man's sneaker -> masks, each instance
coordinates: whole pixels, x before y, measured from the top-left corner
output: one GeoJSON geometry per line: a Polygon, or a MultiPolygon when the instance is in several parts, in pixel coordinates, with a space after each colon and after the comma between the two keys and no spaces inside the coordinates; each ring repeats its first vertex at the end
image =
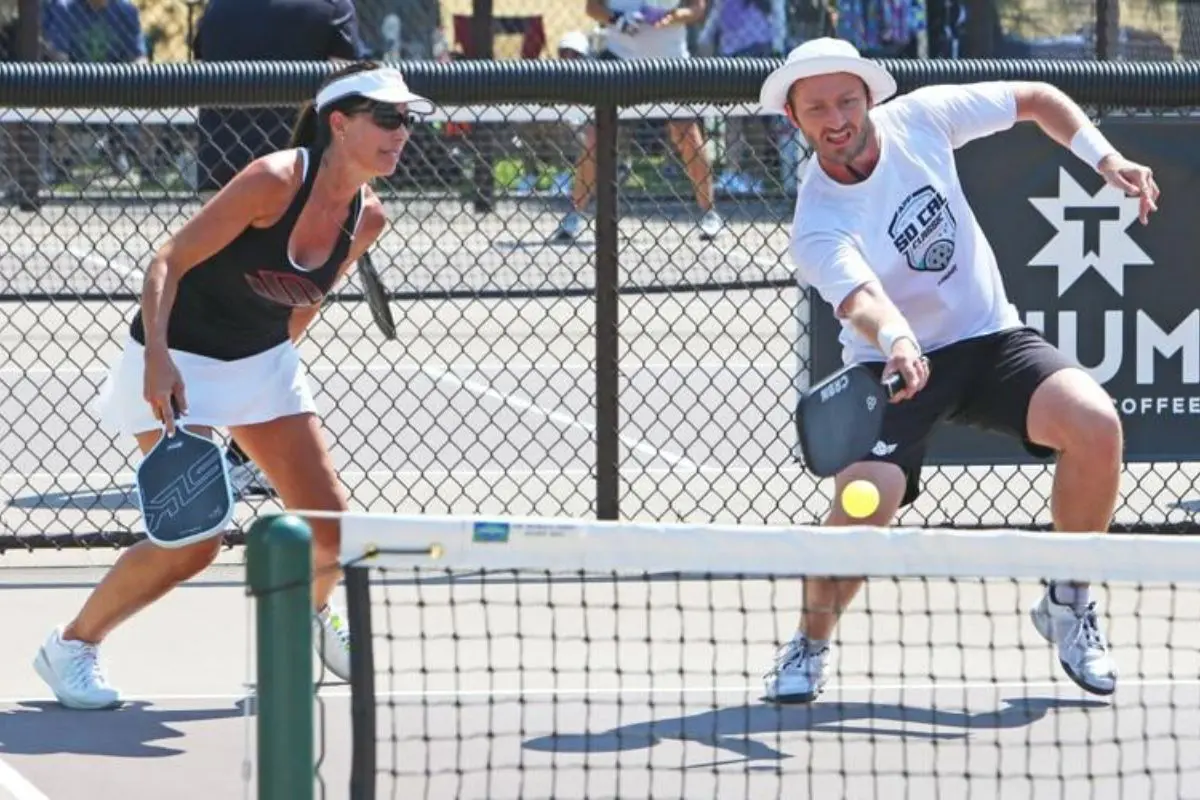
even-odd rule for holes
{"type": "Polygon", "coordinates": [[[350,681],[350,632],[348,623],[338,611],[329,605],[313,616],[314,634],[314,645],[324,664],[335,676],[344,681],[350,681]]]}
{"type": "Polygon", "coordinates": [[[732,195],[742,195],[761,192],[762,188],[760,182],[741,172],[724,172],[714,182],[714,190],[723,191],[732,195]]]}
{"type": "Polygon", "coordinates": [[[1117,674],[1116,666],[1110,655],[1109,646],[1099,628],[1094,601],[1078,608],[1053,602],[1049,587],[1038,604],[1031,609],[1030,615],[1035,628],[1043,638],[1057,646],[1060,663],[1069,677],[1084,690],[1099,695],[1111,695],[1115,689],[1117,674]]]}
{"type": "Polygon", "coordinates": [[[768,700],[781,703],[809,703],[822,692],[828,679],[829,649],[826,645],[814,651],[804,636],[798,636],[780,648],[776,656],[774,667],[764,675],[765,695],[768,700]]]}
{"type": "Polygon", "coordinates": [[[63,628],[59,627],[52,631],[35,658],[34,667],[38,675],[45,681],[61,704],[69,708],[83,710],[92,710],[113,708],[121,704],[119,692],[108,684],[98,661],[98,646],[80,641],[69,641],[62,638],[63,628]]]}
{"type": "Polygon", "coordinates": [[[582,214],[577,211],[571,211],[562,220],[552,236],[552,240],[557,241],[573,241],[577,239],[583,231],[586,226],[586,222],[582,214]]]}
{"type": "Polygon", "coordinates": [[[225,452],[231,488],[235,498],[242,498],[250,496],[260,496],[273,497],[278,495],[265,475],[259,467],[251,461],[245,461],[239,458],[234,452],[227,448],[225,452]]]}
{"type": "Polygon", "coordinates": [[[715,239],[724,227],[724,221],[718,212],[714,209],[710,209],[703,214],[698,224],[701,232],[701,240],[710,241],[715,239]]]}

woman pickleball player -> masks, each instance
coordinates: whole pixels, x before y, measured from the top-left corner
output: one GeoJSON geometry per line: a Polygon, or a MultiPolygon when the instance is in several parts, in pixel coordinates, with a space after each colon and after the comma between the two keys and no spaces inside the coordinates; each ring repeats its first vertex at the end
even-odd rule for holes
{"type": "MultiPolygon", "coordinates": [[[[318,313],[325,295],[377,238],[387,222],[380,202],[367,185],[373,178],[393,174],[409,135],[410,111],[429,113],[433,104],[408,90],[400,72],[363,61],[334,72],[298,120],[291,147],[259,158],[240,172],[160,249],[148,269],[140,309],[131,323],[130,336],[97,399],[96,411],[105,429],[135,437],[143,454],[158,440],[163,424],[172,429],[172,398],[181,410],[179,423],[204,433],[223,426],[265,472],[287,508],[346,510],[347,496],[334,471],[309,384],[295,342],[318,313]]],[[[116,626],[208,566],[220,550],[221,537],[179,549],[162,549],[147,541],[128,549],[87,599],[75,619],[51,632],[36,658],[34,667],[63,705],[81,710],[119,705],[120,693],[108,683],[98,661],[98,646],[116,626]]],[[[349,630],[329,602],[340,576],[335,568],[340,533],[335,522],[314,520],[314,622],[317,644],[330,671],[345,680],[349,672],[349,630]]]]}

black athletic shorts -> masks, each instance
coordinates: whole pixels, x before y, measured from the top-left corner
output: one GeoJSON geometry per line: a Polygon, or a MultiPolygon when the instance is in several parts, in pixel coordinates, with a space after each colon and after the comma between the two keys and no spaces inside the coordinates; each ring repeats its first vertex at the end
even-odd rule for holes
{"type": "MultiPolygon", "coordinates": [[[[884,414],[880,439],[872,453],[862,460],[892,463],[903,469],[907,483],[902,505],[911,504],[920,493],[920,477],[929,438],[938,425],[946,422],[971,426],[1017,438],[1033,457],[1045,459],[1054,455],[1053,451],[1030,441],[1027,432],[1027,413],[1033,394],[1044,380],[1060,370],[1079,366],[1034,329],[1020,328],[961,341],[926,354],[930,362],[930,380],[914,398],[888,405],[884,414]]],[[[881,375],[884,366],[881,362],[867,365],[881,375]]]]}

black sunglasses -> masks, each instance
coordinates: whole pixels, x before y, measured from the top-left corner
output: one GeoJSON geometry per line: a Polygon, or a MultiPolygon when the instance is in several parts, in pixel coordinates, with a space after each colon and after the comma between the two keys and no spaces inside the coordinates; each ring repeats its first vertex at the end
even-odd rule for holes
{"type": "Polygon", "coordinates": [[[384,130],[393,131],[401,129],[411,129],[417,120],[416,116],[408,112],[401,112],[393,105],[378,103],[373,103],[362,109],[362,111],[369,112],[373,123],[384,130]]]}

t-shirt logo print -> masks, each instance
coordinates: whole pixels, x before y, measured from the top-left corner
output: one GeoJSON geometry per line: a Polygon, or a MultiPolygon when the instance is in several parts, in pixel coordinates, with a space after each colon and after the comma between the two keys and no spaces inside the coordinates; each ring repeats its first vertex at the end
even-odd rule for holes
{"type": "Polygon", "coordinates": [[[930,185],[926,185],[911,194],[902,202],[892,218],[888,231],[897,250],[906,257],[909,267],[914,270],[924,272],[941,272],[950,266],[954,255],[957,224],[949,208],[946,197],[930,185]]]}
{"type": "Polygon", "coordinates": [[[307,278],[293,274],[262,269],[255,273],[248,273],[245,277],[254,292],[260,296],[276,304],[292,307],[310,307],[320,305],[324,298],[324,294],[317,285],[307,278]]]}

